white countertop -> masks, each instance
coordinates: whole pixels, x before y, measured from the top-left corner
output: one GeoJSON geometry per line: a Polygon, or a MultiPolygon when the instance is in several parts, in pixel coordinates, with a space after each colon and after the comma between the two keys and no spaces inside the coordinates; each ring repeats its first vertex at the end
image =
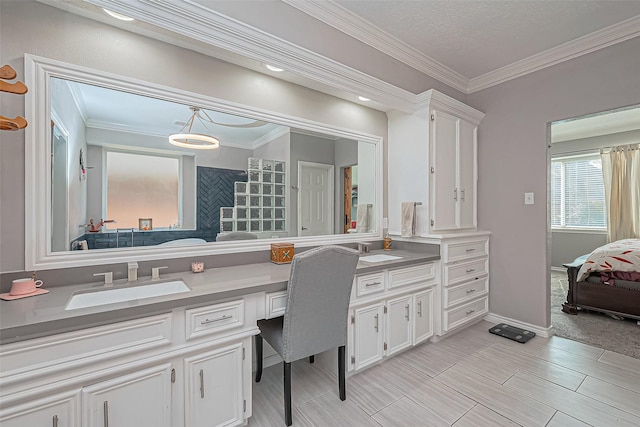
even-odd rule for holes
{"type": "MultiPolygon", "coordinates": [[[[65,286],[48,287],[49,293],[11,301],[0,300],[0,344],[4,344],[141,317],[168,312],[175,308],[205,304],[259,292],[269,292],[286,289],[290,271],[290,264],[279,265],[268,262],[209,269],[202,273],[182,272],[162,275],[158,282],[173,279],[182,279],[192,291],[187,292],[72,310],[65,310],[65,306],[74,292],[90,289],[104,289],[103,283],[93,283],[65,286]]],[[[378,250],[365,255],[385,254],[403,257],[399,259],[375,263],[358,262],[357,274],[359,274],[437,260],[439,255],[401,250],[386,251],[378,250]]],[[[149,277],[141,277],[133,286],[154,283],[149,277]]],[[[126,280],[114,281],[114,286],[127,284],[126,280]]]]}

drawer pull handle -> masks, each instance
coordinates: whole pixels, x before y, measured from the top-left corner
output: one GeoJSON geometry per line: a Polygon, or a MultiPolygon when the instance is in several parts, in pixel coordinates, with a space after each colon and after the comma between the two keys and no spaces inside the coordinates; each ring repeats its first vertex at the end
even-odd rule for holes
{"type": "Polygon", "coordinates": [[[379,316],[377,313],[374,317],[375,321],[375,323],[374,327],[376,332],[379,332],[379,316]]]}
{"type": "Polygon", "coordinates": [[[476,291],[476,289],[470,289],[465,292],[468,294],[472,293],[476,291]]]}
{"type": "Polygon", "coordinates": [[[468,269],[467,268],[466,273],[470,273],[476,271],[476,269],[474,268],[470,269],[468,269]]]}
{"type": "Polygon", "coordinates": [[[421,318],[422,316],[422,301],[418,301],[418,314],[421,318]]]}
{"type": "Polygon", "coordinates": [[[205,395],[204,386],[204,373],[202,368],[199,372],[200,382],[200,394],[202,399],[204,399],[205,395]]]}
{"type": "Polygon", "coordinates": [[[382,283],[378,281],[375,282],[367,283],[366,282],[365,287],[367,287],[379,285],[382,283]]]}
{"type": "Polygon", "coordinates": [[[475,248],[470,248],[465,250],[467,251],[465,252],[472,252],[476,250],[475,248]]]}
{"type": "Polygon", "coordinates": [[[467,310],[466,315],[469,315],[475,312],[477,310],[473,309],[468,311],[467,310]]]}
{"type": "Polygon", "coordinates": [[[223,315],[222,317],[214,319],[206,319],[200,322],[203,325],[220,321],[229,319],[233,317],[232,315],[223,315]]]}
{"type": "Polygon", "coordinates": [[[109,426],[108,407],[108,401],[104,401],[103,406],[103,410],[104,414],[103,415],[104,423],[104,427],[108,427],[109,426]]]}
{"type": "Polygon", "coordinates": [[[410,315],[410,307],[408,303],[405,307],[406,311],[406,313],[405,317],[407,321],[409,321],[410,315]]]}
{"type": "Polygon", "coordinates": [[[54,415],[53,418],[53,427],[58,427],[58,420],[59,420],[57,415],[54,415]]]}

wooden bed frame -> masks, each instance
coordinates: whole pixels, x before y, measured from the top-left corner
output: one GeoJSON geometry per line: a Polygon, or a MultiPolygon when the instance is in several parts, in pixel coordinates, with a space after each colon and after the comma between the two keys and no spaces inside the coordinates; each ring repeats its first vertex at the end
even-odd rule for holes
{"type": "Polygon", "coordinates": [[[590,283],[585,281],[577,282],[578,271],[586,259],[587,255],[576,258],[572,263],[562,265],[567,268],[568,280],[568,287],[567,300],[562,307],[562,311],[569,314],[578,314],[578,308],[580,308],[628,317],[640,320],[640,290],[637,290],[594,283],[590,283]]]}

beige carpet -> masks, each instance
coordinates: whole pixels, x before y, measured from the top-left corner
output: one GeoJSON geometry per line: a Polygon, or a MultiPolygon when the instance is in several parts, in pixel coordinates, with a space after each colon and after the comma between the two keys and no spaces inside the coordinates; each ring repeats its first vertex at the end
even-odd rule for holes
{"type": "Polygon", "coordinates": [[[551,302],[551,322],[554,327],[556,335],[576,341],[616,352],[640,359],[640,327],[634,319],[617,320],[605,314],[581,310],[578,315],[570,315],[561,311],[561,306],[566,300],[568,282],[566,273],[551,271],[551,282],[552,293],[551,302]]]}

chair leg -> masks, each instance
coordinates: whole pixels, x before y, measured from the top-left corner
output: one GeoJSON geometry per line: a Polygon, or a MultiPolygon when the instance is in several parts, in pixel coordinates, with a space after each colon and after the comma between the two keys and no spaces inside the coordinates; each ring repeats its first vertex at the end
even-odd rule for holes
{"type": "Polygon", "coordinates": [[[309,363],[312,364],[313,364],[315,360],[315,356],[314,355],[310,355],[312,356],[309,356],[309,363]]]}
{"type": "Polygon", "coordinates": [[[255,377],[255,382],[260,382],[262,374],[263,364],[263,340],[262,336],[258,334],[259,335],[255,335],[256,358],[257,366],[255,377]]]}
{"type": "Polygon", "coordinates": [[[338,369],[339,391],[339,396],[342,401],[346,400],[346,392],[345,369],[346,362],[345,357],[345,346],[340,346],[338,349],[338,369]]]}
{"type": "Polygon", "coordinates": [[[291,363],[284,362],[284,404],[285,418],[285,422],[287,426],[292,426],[291,397],[291,363]]]}

